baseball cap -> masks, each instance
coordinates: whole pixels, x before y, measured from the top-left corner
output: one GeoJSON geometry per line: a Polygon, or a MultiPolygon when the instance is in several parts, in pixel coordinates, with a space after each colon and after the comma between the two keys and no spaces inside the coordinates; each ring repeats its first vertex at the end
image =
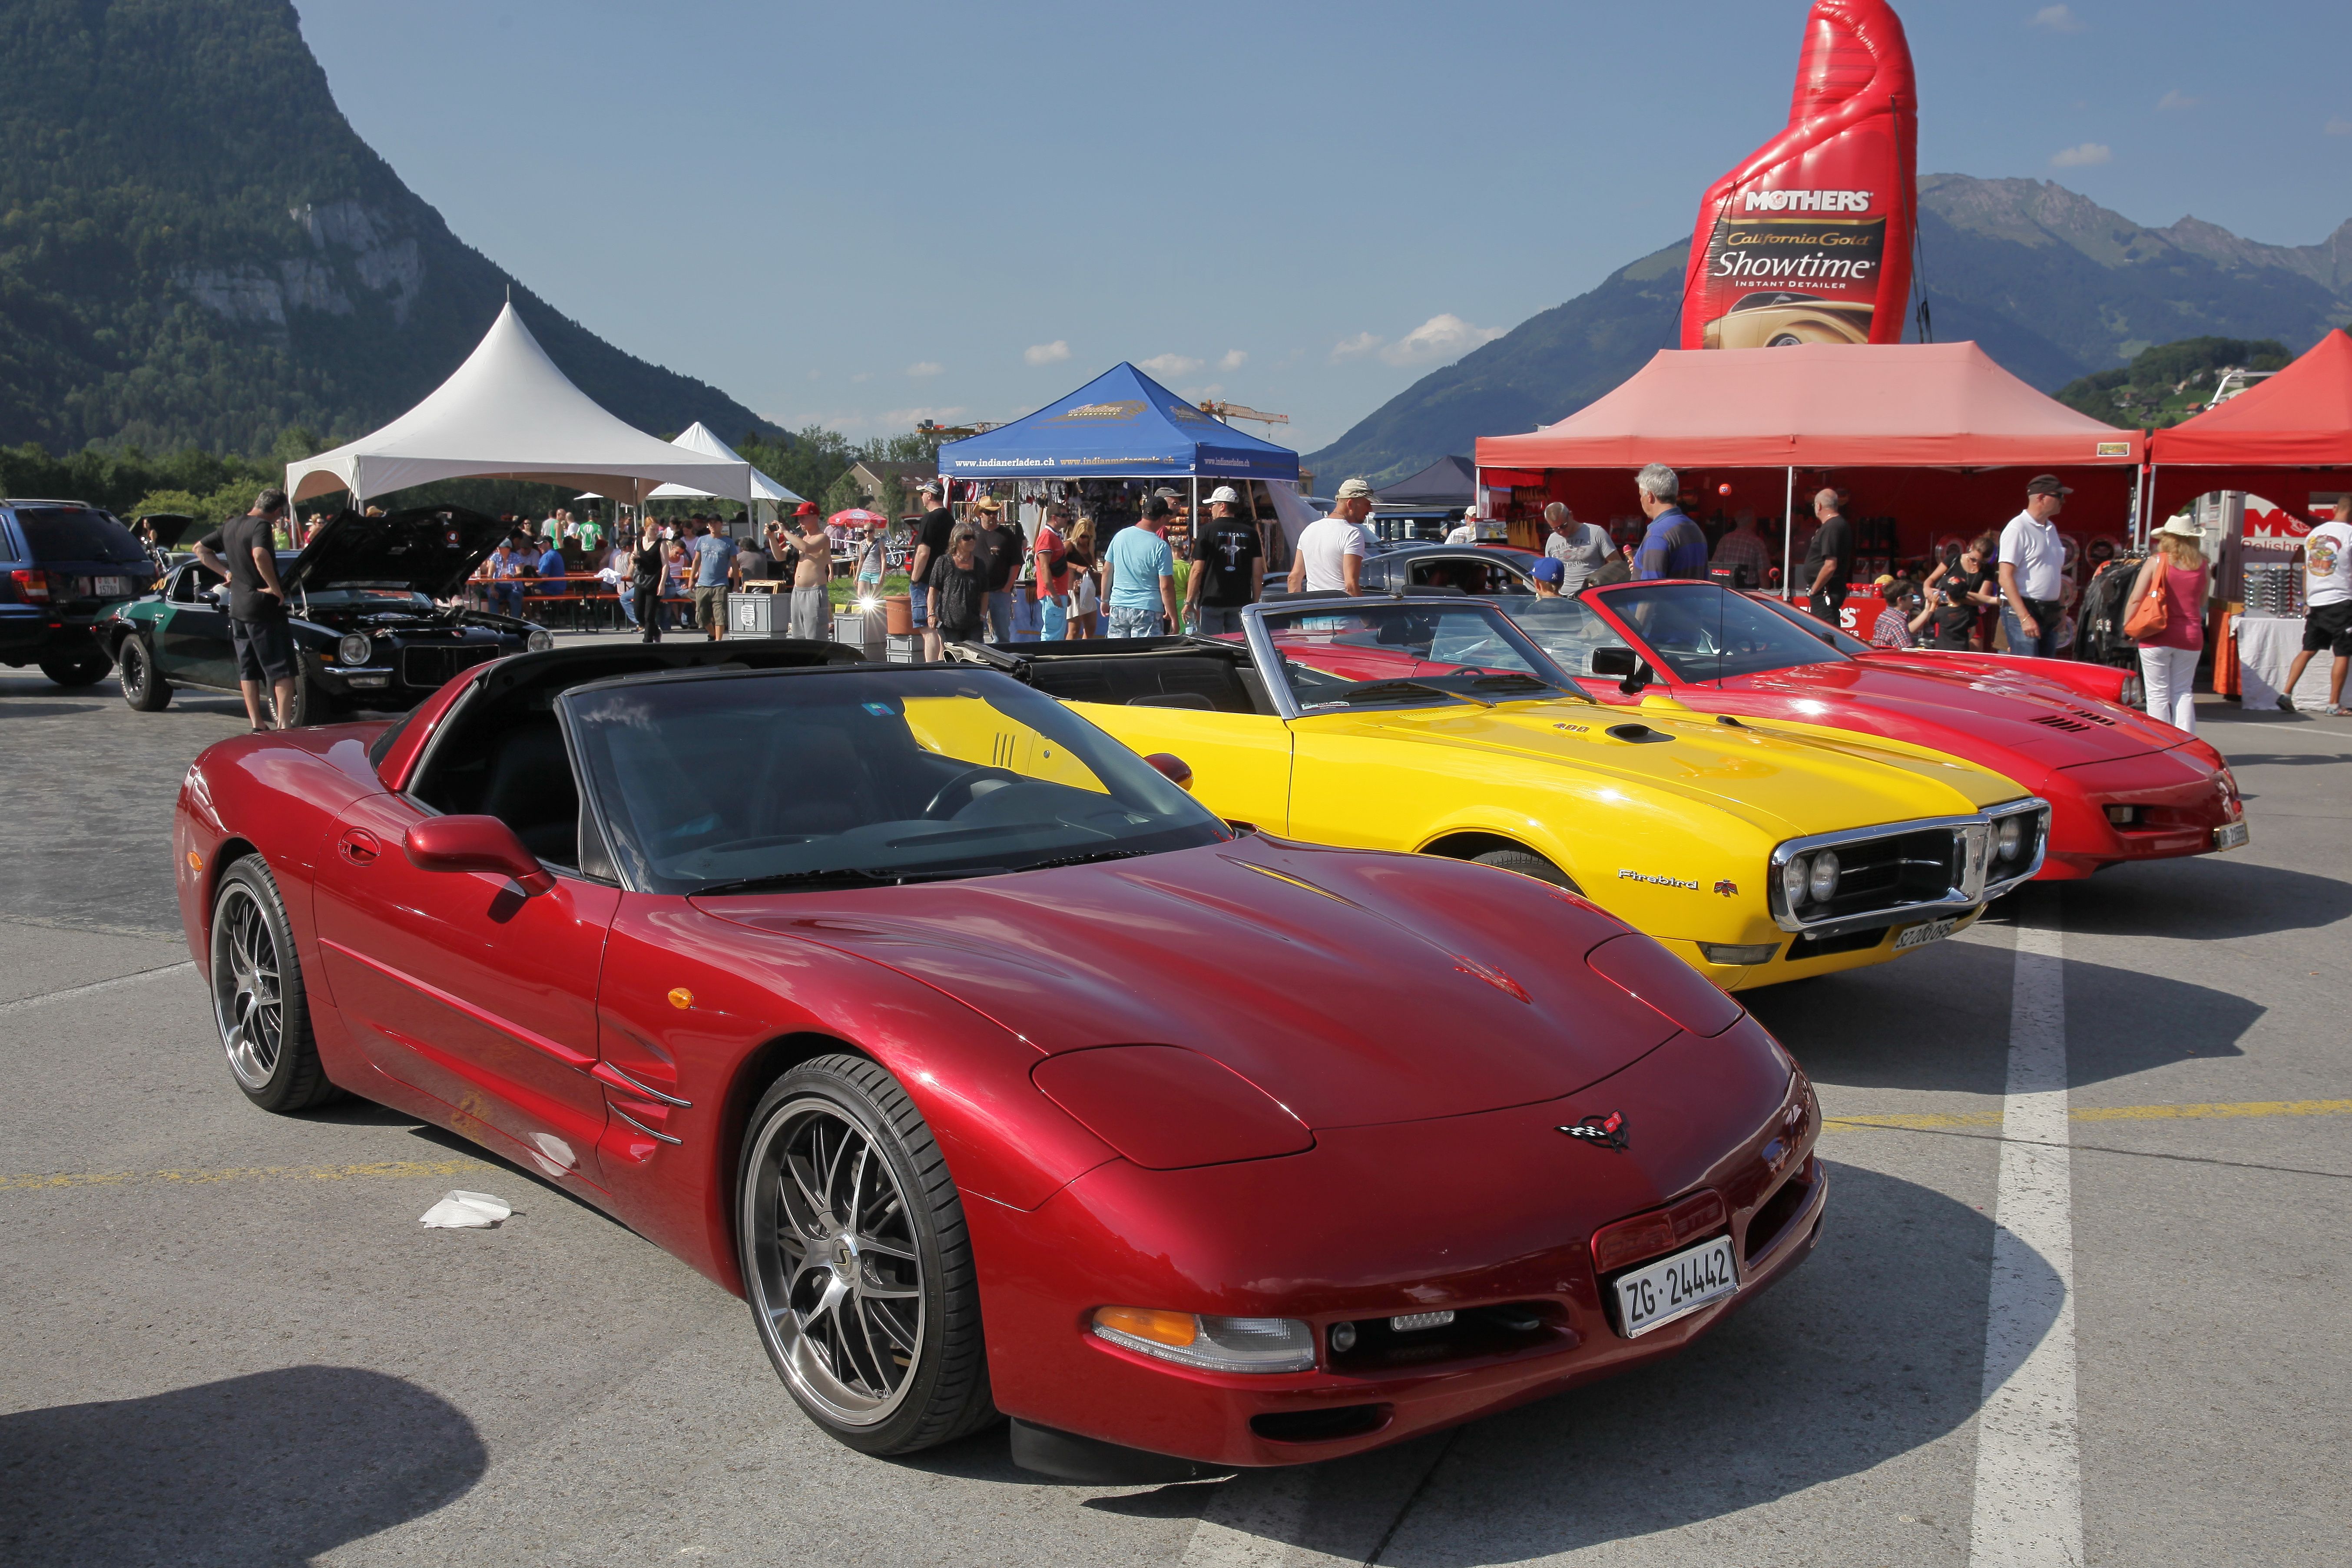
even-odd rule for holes
{"type": "Polygon", "coordinates": [[[1891,574],[1881,574],[1874,579],[1873,587],[1882,590],[1893,584],[1895,580],[1891,574]]]}
{"type": "Polygon", "coordinates": [[[1172,487],[1162,486],[1152,492],[1153,496],[1159,498],[1172,501],[1179,498],[1179,492],[1172,487]]]}
{"type": "Polygon", "coordinates": [[[1530,569],[1530,573],[1536,581],[1550,584],[1559,584],[1564,580],[1566,564],[1559,559],[1547,557],[1537,560],[1530,569]]]}
{"type": "Polygon", "coordinates": [[[1365,478],[1360,476],[1348,478],[1339,487],[1335,494],[1335,499],[1343,500],[1357,498],[1371,498],[1373,495],[1372,488],[1365,478]]]}
{"type": "Polygon", "coordinates": [[[2063,497],[2073,493],[2072,487],[2064,486],[2055,475],[2043,474],[2030,479],[2024,490],[2027,495],[2046,495],[2063,497]]]}
{"type": "Polygon", "coordinates": [[[819,508],[814,502],[803,500],[795,509],[794,517],[818,516],[819,508]]]}
{"type": "Polygon", "coordinates": [[[1241,504],[1242,498],[1238,492],[1229,486],[1221,486],[1212,493],[1208,499],[1211,504],[1241,504]]]}

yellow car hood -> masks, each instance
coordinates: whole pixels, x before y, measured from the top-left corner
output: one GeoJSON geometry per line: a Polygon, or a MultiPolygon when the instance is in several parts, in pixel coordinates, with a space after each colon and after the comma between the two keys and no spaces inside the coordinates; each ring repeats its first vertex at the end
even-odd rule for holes
{"type": "Polygon", "coordinates": [[[2014,782],[1979,767],[1921,748],[1860,739],[1840,732],[1799,733],[1783,727],[1744,721],[1738,727],[1652,709],[1628,710],[1579,703],[1535,702],[1485,708],[1456,707],[1309,716],[1299,727],[1343,726],[1369,734],[1565,763],[1587,773],[1606,774],[1724,810],[1779,839],[1867,824],[1969,813],[2025,794],[2014,782]]]}

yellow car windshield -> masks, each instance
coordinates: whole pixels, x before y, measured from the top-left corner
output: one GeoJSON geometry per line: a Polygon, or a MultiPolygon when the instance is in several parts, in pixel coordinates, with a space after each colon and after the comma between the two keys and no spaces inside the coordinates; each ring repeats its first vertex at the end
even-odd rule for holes
{"type": "Polygon", "coordinates": [[[1265,628],[1283,663],[1282,674],[1301,713],[1355,707],[1496,703],[1576,695],[1567,674],[1503,614],[1486,604],[1456,599],[1402,599],[1386,602],[1327,608],[1307,603],[1265,612],[1265,628]]]}

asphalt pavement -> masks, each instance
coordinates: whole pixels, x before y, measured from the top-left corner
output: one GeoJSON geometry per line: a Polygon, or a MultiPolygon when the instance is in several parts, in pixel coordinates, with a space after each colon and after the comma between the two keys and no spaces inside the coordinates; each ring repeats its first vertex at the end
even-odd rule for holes
{"type": "Polygon", "coordinates": [[[616,1224],[447,1134],[364,1104],[284,1119],[250,1108],[227,1075],[171,898],[168,809],[187,761],[245,722],[234,701],[182,694],[164,715],[131,714],[108,685],[66,694],[31,672],[0,672],[0,1065],[13,1083],[0,1123],[0,1563],[32,1564],[757,1563],[1452,1564],[2341,1564],[2352,1532],[2347,1250],[2352,1217],[2352,1087],[2342,975],[2352,916],[2352,724],[2206,706],[2200,716],[2248,792],[2251,847],[2026,893],[1969,934],[1895,964],[1748,998],[1822,1085],[1832,1186],[1824,1240],[1811,1261],[1675,1362],[1391,1450],[1324,1466],[1160,1490],[1055,1484],[1013,1468],[1001,1429],[907,1461],[868,1460],[816,1434],[776,1385],[741,1304],[616,1224]],[[416,1218],[448,1188],[496,1192],[519,1211],[498,1231],[425,1231],[416,1218]]]}

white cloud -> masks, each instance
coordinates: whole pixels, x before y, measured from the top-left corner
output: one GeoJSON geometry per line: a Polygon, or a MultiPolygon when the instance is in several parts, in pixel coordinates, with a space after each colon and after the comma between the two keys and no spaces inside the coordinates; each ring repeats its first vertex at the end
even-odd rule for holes
{"type": "Polygon", "coordinates": [[[1048,343],[1033,345],[1024,349],[1023,357],[1025,362],[1033,368],[1067,361],[1072,357],[1067,340],[1057,340],[1048,343]]]}
{"type": "Polygon", "coordinates": [[[925,406],[886,411],[871,423],[892,432],[910,430],[918,423],[928,420],[941,423],[952,423],[960,419],[970,411],[963,405],[942,407],[925,406]]]}
{"type": "Polygon", "coordinates": [[[1442,313],[1432,318],[1392,344],[1380,350],[1380,357],[1390,365],[1403,366],[1459,358],[1463,353],[1504,336],[1507,329],[1476,327],[1452,313],[1442,313]]]}
{"type": "Polygon", "coordinates": [[[2325,134],[2334,136],[2352,136],[2352,120],[2336,117],[2326,121],[2324,128],[2325,134]]]}
{"type": "Polygon", "coordinates": [[[2069,34],[2083,32],[2086,26],[2064,3],[2041,7],[2028,22],[2027,26],[2043,28],[2055,33],[2069,34]]]}
{"type": "Polygon", "coordinates": [[[1381,337],[1365,330],[1343,340],[1332,348],[1330,358],[1334,363],[1362,356],[1380,347],[1384,340],[1381,337]]]}
{"type": "Polygon", "coordinates": [[[1157,378],[1165,378],[1189,374],[1202,368],[1202,361],[1173,353],[1165,353],[1137,362],[1138,368],[1157,378]]]}
{"type": "Polygon", "coordinates": [[[2059,152],[2050,159],[2052,166],[2059,168],[2071,168],[2106,164],[2112,162],[2112,151],[2105,143],[2085,142],[2059,152]]]}
{"type": "Polygon", "coordinates": [[[925,361],[913,363],[908,367],[905,372],[908,377],[919,379],[932,377],[943,373],[943,367],[940,362],[925,361]]]}
{"type": "Polygon", "coordinates": [[[2178,89],[2168,90],[2157,106],[2160,110],[2172,111],[2184,110],[2199,107],[2204,101],[2201,98],[2187,94],[2178,89]]]}
{"type": "Polygon", "coordinates": [[[807,379],[813,382],[821,379],[822,371],[817,369],[811,369],[807,373],[807,379]]]}
{"type": "Polygon", "coordinates": [[[1238,370],[1245,363],[1249,357],[1246,351],[1236,350],[1230,350],[1218,360],[1217,364],[1220,370],[1230,372],[1238,370]]]}
{"type": "Polygon", "coordinates": [[[872,379],[872,371],[860,371],[853,374],[851,378],[853,383],[862,383],[872,379]]]}

